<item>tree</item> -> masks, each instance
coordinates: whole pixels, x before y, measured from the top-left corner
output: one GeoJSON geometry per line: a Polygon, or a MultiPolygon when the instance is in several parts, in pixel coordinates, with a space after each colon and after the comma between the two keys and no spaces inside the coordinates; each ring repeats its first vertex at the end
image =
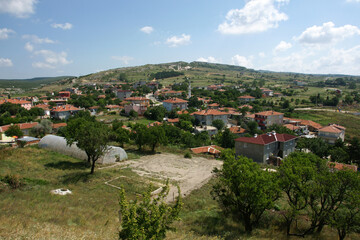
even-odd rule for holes
{"type": "Polygon", "coordinates": [[[339,147],[335,147],[331,149],[330,148],[329,153],[331,157],[331,161],[336,162],[345,163],[349,163],[349,155],[344,148],[339,147]]]}
{"type": "Polygon", "coordinates": [[[223,121],[220,119],[216,119],[212,121],[212,125],[218,129],[219,131],[222,130],[225,125],[223,121]]]}
{"type": "Polygon", "coordinates": [[[9,129],[5,131],[5,135],[9,137],[16,136],[19,138],[21,138],[23,135],[23,133],[18,125],[12,125],[8,128],[9,129]]]}
{"type": "Polygon", "coordinates": [[[167,137],[166,137],[164,129],[158,126],[154,126],[149,128],[147,140],[147,145],[151,146],[152,152],[155,152],[155,148],[160,144],[167,144],[167,137]]]}
{"type": "Polygon", "coordinates": [[[237,136],[231,132],[230,131],[227,127],[223,132],[219,132],[216,136],[216,140],[219,145],[224,148],[233,148],[235,145],[235,140],[237,136]]]}
{"type": "Polygon", "coordinates": [[[202,104],[203,105],[202,101],[198,100],[199,99],[195,96],[193,96],[189,98],[189,100],[188,107],[201,108],[202,104]]]}
{"type": "Polygon", "coordinates": [[[138,117],[138,113],[134,110],[130,110],[129,115],[129,119],[136,119],[138,117]]]}
{"type": "Polygon", "coordinates": [[[178,217],[182,207],[182,201],[179,186],[178,189],[178,196],[174,205],[172,206],[165,203],[165,199],[169,192],[168,180],[166,185],[162,190],[157,197],[153,198],[151,196],[151,187],[144,193],[142,201],[138,199],[133,202],[127,200],[124,189],[121,187],[120,194],[120,199],[119,203],[120,207],[120,217],[121,228],[119,234],[119,239],[133,239],[131,240],[140,239],[165,239],[166,231],[170,229],[170,226],[174,221],[179,219],[178,217]]]}
{"type": "Polygon", "coordinates": [[[295,135],[293,131],[281,125],[278,124],[274,124],[270,126],[267,129],[267,131],[275,131],[276,133],[285,134],[295,135]]]}
{"type": "Polygon", "coordinates": [[[31,129],[31,135],[35,136],[36,137],[42,137],[52,132],[52,122],[50,120],[44,119],[42,120],[41,120],[40,124],[39,124],[35,126],[31,129]]]}
{"type": "Polygon", "coordinates": [[[349,155],[350,159],[350,161],[359,165],[360,163],[360,142],[359,138],[355,137],[351,139],[348,146],[347,151],[349,155]]]}
{"type": "Polygon", "coordinates": [[[91,161],[91,174],[93,174],[96,161],[105,154],[108,149],[107,145],[109,140],[109,131],[108,127],[104,124],[100,122],[94,121],[90,121],[84,118],[77,118],[69,121],[65,131],[65,137],[68,145],[71,145],[76,142],[76,146],[82,150],[84,150],[87,155],[89,163],[91,161]]]}
{"type": "Polygon", "coordinates": [[[144,114],[145,117],[151,120],[162,121],[166,114],[166,109],[162,106],[156,106],[147,110],[144,114]]]}
{"type": "Polygon", "coordinates": [[[295,146],[299,149],[308,149],[313,153],[322,158],[328,156],[329,144],[326,143],[323,139],[319,138],[314,138],[310,139],[300,138],[297,143],[297,146],[295,146]]]}
{"type": "Polygon", "coordinates": [[[349,85],[349,89],[356,89],[356,83],[355,82],[351,82],[349,85]]]}
{"type": "Polygon", "coordinates": [[[114,140],[119,143],[121,147],[124,147],[124,143],[128,143],[130,139],[130,132],[128,130],[121,127],[120,127],[113,131],[113,132],[115,135],[114,140]]]}
{"type": "Polygon", "coordinates": [[[143,146],[148,142],[148,128],[143,124],[134,124],[136,125],[132,128],[133,130],[133,131],[131,135],[132,139],[134,140],[136,145],[138,146],[138,150],[140,150],[141,151],[143,146]]]}
{"type": "Polygon", "coordinates": [[[262,215],[266,209],[270,209],[274,206],[274,201],[279,198],[279,188],[274,175],[269,172],[261,170],[258,164],[247,158],[242,156],[236,159],[234,154],[227,154],[223,154],[224,161],[223,168],[214,170],[218,182],[213,186],[212,195],[218,202],[225,213],[233,217],[235,220],[243,222],[246,232],[251,233],[254,227],[259,221],[262,215]]]}

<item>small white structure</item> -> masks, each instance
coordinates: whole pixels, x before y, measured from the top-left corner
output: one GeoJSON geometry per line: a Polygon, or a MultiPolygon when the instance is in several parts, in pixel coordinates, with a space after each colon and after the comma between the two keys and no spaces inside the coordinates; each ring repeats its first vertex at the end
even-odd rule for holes
{"type": "Polygon", "coordinates": [[[59,195],[63,195],[72,194],[72,193],[73,192],[68,189],[57,189],[49,191],[53,194],[59,195]]]}

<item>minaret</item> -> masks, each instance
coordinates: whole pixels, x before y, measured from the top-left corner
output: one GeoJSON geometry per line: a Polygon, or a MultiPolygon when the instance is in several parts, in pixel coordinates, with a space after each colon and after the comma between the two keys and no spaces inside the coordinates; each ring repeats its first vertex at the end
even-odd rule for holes
{"type": "Polygon", "coordinates": [[[191,83],[189,80],[188,91],[188,99],[191,98],[191,83]]]}

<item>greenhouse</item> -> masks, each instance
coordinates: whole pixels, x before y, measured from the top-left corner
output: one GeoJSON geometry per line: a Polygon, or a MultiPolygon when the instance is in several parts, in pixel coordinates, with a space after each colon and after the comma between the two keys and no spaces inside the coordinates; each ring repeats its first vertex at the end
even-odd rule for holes
{"type": "MultiPolygon", "coordinates": [[[[61,153],[72,157],[80,159],[87,160],[87,156],[85,152],[77,147],[75,143],[70,146],[66,144],[66,140],[65,138],[53,135],[48,135],[43,137],[38,144],[39,147],[47,149],[61,153]]],[[[113,146],[109,146],[109,147],[105,154],[97,160],[98,163],[103,164],[108,164],[127,159],[127,154],[123,148],[113,146]]]]}

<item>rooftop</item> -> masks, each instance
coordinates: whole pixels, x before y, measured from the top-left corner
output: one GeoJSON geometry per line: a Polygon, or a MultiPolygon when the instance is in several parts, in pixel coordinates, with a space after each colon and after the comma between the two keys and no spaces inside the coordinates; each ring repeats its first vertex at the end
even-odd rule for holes
{"type": "Polygon", "coordinates": [[[254,144],[265,145],[274,142],[284,142],[292,140],[297,138],[298,137],[288,134],[281,134],[268,133],[253,137],[242,137],[235,139],[235,141],[240,142],[244,142],[254,144]]]}
{"type": "Polygon", "coordinates": [[[280,115],[284,115],[283,113],[272,111],[263,111],[265,112],[261,112],[255,113],[255,115],[264,116],[280,115]]]}
{"type": "Polygon", "coordinates": [[[223,112],[213,109],[207,109],[209,110],[204,110],[192,113],[192,115],[205,115],[203,116],[210,115],[229,115],[229,113],[223,112]]]}
{"type": "Polygon", "coordinates": [[[187,103],[188,101],[178,98],[171,98],[166,100],[162,101],[164,102],[169,103],[187,103]]]}
{"type": "Polygon", "coordinates": [[[63,106],[58,106],[51,109],[52,112],[58,112],[73,111],[77,111],[81,110],[81,109],[74,107],[76,106],[70,105],[61,105],[63,106]]]}

